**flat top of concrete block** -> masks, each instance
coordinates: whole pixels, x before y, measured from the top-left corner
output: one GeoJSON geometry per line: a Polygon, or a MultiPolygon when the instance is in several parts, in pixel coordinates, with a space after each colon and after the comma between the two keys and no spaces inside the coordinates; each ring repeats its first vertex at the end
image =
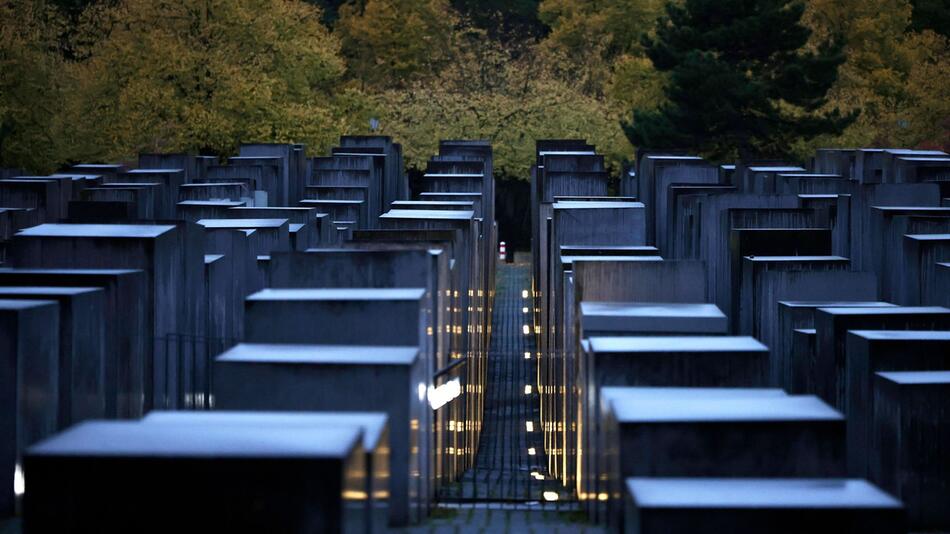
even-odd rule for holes
{"type": "Polygon", "coordinates": [[[70,287],[48,286],[0,286],[0,297],[12,295],[63,296],[72,296],[98,292],[103,290],[97,287],[70,287]]]}
{"type": "Polygon", "coordinates": [[[195,188],[199,189],[204,188],[211,188],[223,186],[242,186],[242,187],[246,184],[242,182],[210,182],[208,183],[194,183],[180,184],[179,187],[187,189],[190,188],[195,188]]]}
{"type": "Polygon", "coordinates": [[[914,149],[892,148],[886,148],[882,151],[892,154],[899,155],[923,155],[946,156],[949,154],[940,150],[914,149]]]}
{"type": "Polygon", "coordinates": [[[58,305],[57,301],[36,299],[34,300],[4,299],[0,299],[0,310],[21,310],[52,305],[58,305]]]}
{"type": "Polygon", "coordinates": [[[936,162],[945,163],[950,165],[950,158],[944,157],[926,157],[916,156],[908,157],[899,157],[898,159],[903,161],[918,162],[936,162]]]}
{"type": "Polygon", "coordinates": [[[126,174],[164,174],[173,173],[184,172],[183,169],[173,168],[161,169],[151,168],[146,169],[133,169],[126,172],[126,174]]]}
{"type": "Polygon", "coordinates": [[[767,347],[752,337],[748,336],[608,336],[601,337],[595,336],[589,338],[591,350],[595,353],[682,352],[751,352],[768,351],[767,347]]]}
{"type": "Polygon", "coordinates": [[[311,212],[315,210],[315,208],[309,207],[302,207],[298,206],[294,207],[280,206],[273,206],[269,207],[265,206],[241,206],[234,208],[235,211],[253,213],[255,210],[260,211],[267,210],[284,211],[311,212]]]}
{"type": "Polygon", "coordinates": [[[161,457],[236,458],[342,458],[348,456],[362,435],[358,425],[314,429],[269,427],[265,430],[251,426],[225,426],[191,427],[183,425],[146,425],[136,422],[98,421],[81,423],[30,448],[27,454],[35,456],[161,457]]]}
{"type": "Polygon", "coordinates": [[[673,398],[694,399],[748,398],[769,397],[783,397],[788,395],[782,388],[720,388],[710,387],[706,388],[700,387],[601,387],[601,397],[608,400],[635,401],[652,400],[673,398]]]}
{"type": "Polygon", "coordinates": [[[26,268],[0,268],[0,274],[7,273],[38,274],[65,275],[90,275],[94,276],[109,275],[120,275],[140,272],[144,272],[136,269],[48,269],[26,268]]]}
{"type": "Polygon", "coordinates": [[[109,238],[156,238],[168,232],[175,230],[175,226],[165,225],[102,224],[70,224],[46,223],[19,231],[17,235],[33,237],[89,237],[98,238],[102,237],[109,238]]]}
{"type": "Polygon", "coordinates": [[[426,290],[422,288],[310,288],[272,289],[268,288],[257,292],[247,297],[247,301],[419,301],[424,295],[426,290]]]}
{"type": "Polygon", "coordinates": [[[363,204],[363,200],[345,200],[323,199],[306,199],[299,202],[309,205],[329,204],[332,205],[358,205],[363,204]]]}
{"type": "Polygon", "coordinates": [[[474,218],[474,211],[466,210],[406,210],[392,209],[387,212],[379,216],[380,218],[393,219],[422,219],[445,220],[466,220],[474,218]]]}
{"type": "Polygon", "coordinates": [[[618,201],[558,201],[553,204],[554,210],[575,209],[592,209],[615,208],[637,209],[646,207],[642,202],[618,201]]]}
{"type": "Polygon", "coordinates": [[[950,314],[950,309],[937,306],[918,307],[902,306],[896,306],[892,307],[823,307],[818,309],[818,311],[832,315],[902,315],[925,314],[950,314]]]}
{"type": "Polygon", "coordinates": [[[817,335],[817,330],[814,328],[804,328],[802,329],[793,329],[794,332],[796,332],[800,333],[804,335],[817,335]]]}
{"type": "MultiPolygon", "coordinates": [[[[799,194],[797,195],[799,198],[810,199],[827,199],[836,198],[840,196],[848,196],[850,195],[828,194],[799,194]]],[[[812,229],[813,230],[820,230],[827,231],[827,229],[819,228],[812,229]]]]}
{"type": "Polygon", "coordinates": [[[426,173],[422,176],[429,178],[456,178],[482,178],[484,174],[476,173],[426,173]]]}
{"type": "Polygon", "coordinates": [[[858,508],[874,508],[897,509],[902,507],[900,502],[868,482],[860,479],[775,479],[734,478],[730,479],[702,478],[630,478],[625,481],[627,489],[639,507],[650,508],[794,508],[810,509],[815,508],[839,509],[858,508]]]}
{"type": "Polygon", "coordinates": [[[753,166],[748,168],[748,170],[754,172],[786,172],[805,171],[806,169],[802,167],[798,166],[753,166]]]}
{"type": "Polygon", "coordinates": [[[560,248],[562,254],[566,252],[581,252],[593,250],[602,251],[600,250],[611,251],[649,251],[658,252],[658,248],[653,246],[633,246],[611,245],[562,245],[560,248]]]}
{"type": "Polygon", "coordinates": [[[35,178],[25,177],[16,177],[12,178],[0,179],[0,184],[31,184],[31,185],[44,182],[53,183],[57,182],[57,180],[52,178],[50,179],[35,178]]]}
{"type": "Polygon", "coordinates": [[[166,185],[160,182],[111,182],[102,184],[96,189],[111,188],[129,188],[144,189],[148,187],[152,187],[156,188],[166,185]]]}
{"type": "MultiPolygon", "coordinates": [[[[821,173],[794,172],[790,173],[780,173],[777,175],[783,177],[814,178],[842,178],[842,175],[838,174],[830,173],[821,173]]],[[[837,196],[836,194],[831,196],[837,196]]]]}
{"type": "Polygon", "coordinates": [[[261,155],[259,156],[234,156],[228,157],[229,161],[235,160],[239,161],[250,160],[261,160],[276,161],[284,159],[280,156],[265,156],[261,155]]]}
{"type": "Polygon", "coordinates": [[[264,262],[272,260],[270,255],[257,255],[256,258],[257,261],[261,261],[264,262]]]}
{"type": "Polygon", "coordinates": [[[746,421],[750,422],[767,421],[843,421],[843,415],[815,396],[807,395],[795,395],[791,396],[771,396],[748,398],[722,398],[712,402],[704,398],[661,398],[633,402],[613,401],[612,405],[617,421],[621,423],[661,423],[746,421]]]}
{"type": "Polygon", "coordinates": [[[850,334],[870,340],[883,340],[916,341],[929,340],[940,341],[950,341],[950,331],[918,330],[850,330],[850,334]]]}
{"type": "Polygon", "coordinates": [[[720,165],[720,168],[724,170],[735,170],[736,166],[735,164],[722,164],[724,165],[720,165]]]}
{"type": "Polygon", "coordinates": [[[744,258],[754,262],[833,262],[850,261],[849,258],[838,256],[828,255],[830,256],[744,256],[744,258]]]}
{"type": "Polygon", "coordinates": [[[71,166],[75,169],[77,168],[84,169],[120,169],[124,167],[124,166],[120,164],[98,164],[82,163],[71,166]]]}
{"type": "Polygon", "coordinates": [[[871,206],[871,209],[882,211],[884,215],[894,215],[920,213],[945,213],[950,214],[950,207],[918,206],[871,206]]]}
{"type": "Polygon", "coordinates": [[[434,197],[438,196],[459,197],[481,197],[483,193],[477,192],[421,192],[419,197],[434,197]]]}
{"type": "Polygon", "coordinates": [[[245,202],[241,201],[229,201],[207,200],[187,200],[178,202],[177,205],[182,206],[198,206],[221,207],[232,208],[244,206],[245,202]]]}
{"type": "Polygon", "coordinates": [[[63,174],[53,174],[49,176],[54,177],[68,177],[74,180],[93,180],[102,178],[101,175],[76,174],[61,173],[63,174]]]}
{"type": "Polygon", "coordinates": [[[538,156],[557,155],[596,155],[596,151],[539,151],[538,156]]]}
{"type": "Polygon", "coordinates": [[[950,384],[950,371],[938,371],[916,371],[894,372],[877,372],[876,375],[890,381],[900,384],[950,384]]]}
{"type": "Polygon", "coordinates": [[[213,263],[223,258],[225,256],[222,254],[205,254],[204,257],[204,261],[205,265],[213,263]]]}
{"type": "Polygon", "coordinates": [[[715,304],[701,303],[651,303],[629,302],[593,302],[583,301],[580,305],[582,315],[591,316],[655,317],[660,318],[681,318],[685,317],[698,318],[721,318],[725,320],[725,316],[715,304]]]}
{"type": "Polygon", "coordinates": [[[289,231],[292,233],[296,233],[300,231],[306,224],[300,223],[290,223],[289,226],[289,231]]]}
{"type": "Polygon", "coordinates": [[[470,201],[445,201],[425,200],[417,201],[399,200],[391,203],[392,205],[405,206],[424,206],[429,205],[452,206],[467,206],[469,207],[474,206],[474,202],[470,201]]]}
{"type": "Polygon", "coordinates": [[[376,447],[388,421],[388,416],[382,412],[273,412],[257,411],[253,412],[231,411],[197,412],[173,411],[152,411],[142,419],[143,423],[152,424],[203,425],[242,425],[270,427],[295,427],[360,426],[363,430],[363,447],[369,451],[376,447]]]}
{"type": "Polygon", "coordinates": [[[578,261],[595,261],[612,262],[665,261],[660,255],[643,256],[619,255],[616,256],[604,255],[562,255],[560,258],[563,265],[569,266],[578,261]]]}
{"type": "Polygon", "coordinates": [[[249,218],[245,219],[202,219],[197,221],[198,224],[207,228],[230,228],[237,229],[260,228],[278,228],[288,223],[288,219],[256,219],[249,218]]]}
{"type": "Polygon", "coordinates": [[[241,343],[219,355],[216,360],[222,362],[313,364],[396,365],[407,365],[415,362],[420,351],[417,347],[403,346],[318,345],[286,344],[265,344],[241,343]]]}
{"type": "Polygon", "coordinates": [[[950,234],[946,233],[941,234],[905,234],[904,237],[912,240],[921,241],[946,241],[950,240],[950,234]]]}
{"type": "Polygon", "coordinates": [[[837,307],[897,307],[897,305],[891,303],[880,301],[787,301],[783,300],[778,303],[787,307],[800,308],[814,308],[837,307]]]}
{"type": "Polygon", "coordinates": [[[645,159],[658,160],[688,160],[692,161],[701,160],[704,158],[698,156],[670,155],[647,155],[645,159]]]}

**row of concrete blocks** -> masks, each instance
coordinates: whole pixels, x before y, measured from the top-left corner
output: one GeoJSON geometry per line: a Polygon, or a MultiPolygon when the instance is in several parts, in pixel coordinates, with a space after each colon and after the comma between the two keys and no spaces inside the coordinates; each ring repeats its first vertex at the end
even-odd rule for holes
{"type": "MultiPolygon", "coordinates": [[[[142,269],[122,269],[123,280],[142,278],[139,294],[128,288],[121,296],[149,312],[145,323],[154,328],[166,326],[150,320],[174,314],[172,305],[191,293],[183,279],[168,274],[193,273],[193,248],[204,253],[204,266],[227,266],[217,285],[205,284],[206,305],[232,312],[227,323],[247,324],[247,341],[265,339],[281,345],[242,343],[205,368],[209,386],[200,407],[223,407],[232,402],[226,392],[261,384],[256,372],[228,380],[228,357],[236,355],[240,364],[285,363],[289,356],[294,376],[309,358],[314,366],[296,390],[305,394],[293,401],[292,386],[263,387],[258,397],[237,394],[243,409],[253,410],[272,402],[287,410],[338,409],[383,409],[396,419],[392,452],[400,458],[393,461],[391,524],[403,524],[424,517],[437,483],[458,476],[474,455],[480,421],[478,411],[484,386],[476,371],[484,362],[491,303],[481,265],[484,233],[470,201],[466,207],[392,210],[383,218],[384,230],[357,232],[347,250],[310,250],[305,253],[289,252],[279,230],[288,220],[204,220],[201,225],[45,225],[27,230],[17,237],[17,265],[58,264],[72,254],[83,258],[78,265],[135,264],[142,269]],[[245,259],[257,257],[249,252],[268,251],[264,278],[250,276],[245,259]],[[431,390],[443,397],[452,393],[454,386],[465,390],[432,413],[424,403],[431,390]],[[247,301],[247,315],[243,317],[243,295],[263,284],[299,289],[271,289],[256,293],[247,301]],[[354,400],[347,392],[364,390],[370,384],[379,392],[354,400]],[[389,325],[382,332],[408,334],[412,339],[382,339],[380,324],[389,325]],[[305,303],[317,305],[331,303],[321,314],[314,310],[295,313],[305,303]],[[352,368],[339,376],[327,370],[339,368],[348,357],[352,368]],[[246,241],[260,230],[261,238],[253,244],[263,248],[252,251],[246,241]],[[354,287],[403,287],[413,279],[408,289],[359,290],[354,287]],[[358,343],[396,343],[395,347],[360,347],[358,343]],[[349,316],[340,309],[348,304],[363,310],[349,316]],[[343,287],[347,290],[307,290],[300,287],[343,287]],[[314,390],[336,391],[331,395],[309,395],[314,390]],[[368,309],[366,301],[386,301],[368,309]]],[[[30,433],[33,416],[58,413],[51,405],[60,390],[52,384],[45,384],[46,398],[34,398],[10,419],[22,439],[14,453],[57,426],[30,433]]],[[[148,369],[137,375],[148,389],[149,377],[189,375],[192,365],[157,371],[160,349],[156,345],[139,359],[148,369]]],[[[120,271],[61,269],[54,274],[95,283],[116,275],[120,271]]],[[[18,368],[24,361],[32,335],[12,336],[18,368]]],[[[27,272],[20,268],[9,273],[10,279],[52,276],[53,270],[27,272]]],[[[112,324],[93,310],[86,310],[90,324],[112,324]]],[[[59,507],[56,501],[34,506],[34,511],[59,507]]],[[[73,498],[71,507],[82,500],[63,491],[54,498],[73,498]]],[[[31,488],[44,485],[43,478],[30,477],[31,488]]],[[[135,327],[120,331],[134,339],[135,327]]],[[[15,461],[15,454],[3,457],[5,465],[15,461]]],[[[23,393],[24,387],[13,387],[8,390],[23,393]]]]}
{"type": "MultiPolygon", "coordinates": [[[[918,452],[922,439],[902,450],[893,446],[901,433],[918,424],[946,426],[942,410],[935,416],[895,400],[874,412],[840,406],[832,391],[844,389],[854,395],[868,394],[876,372],[908,368],[881,358],[862,370],[845,371],[835,366],[834,351],[820,358],[795,356],[776,359],[762,344],[748,337],[694,337],[701,334],[728,334],[728,316],[704,300],[708,299],[702,262],[643,260],[644,247],[578,239],[560,248],[565,290],[553,300],[562,310],[536,328],[563,328],[553,339],[565,339],[560,347],[581,346],[574,351],[544,353],[565,380],[551,389],[563,412],[551,427],[562,423],[563,449],[562,479],[567,483],[575,472],[578,494],[596,517],[610,517],[612,526],[638,532],[694,532],[702,526],[718,531],[802,531],[837,527],[845,530],[895,532],[903,528],[901,503],[860,479],[866,477],[906,501],[912,526],[939,526],[946,522],[931,497],[947,499],[947,466],[939,454],[918,452]],[[694,389],[703,386],[766,386],[791,359],[823,384],[825,393],[813,386],[792,396],[781,390],[694,389]],[[860,436],[874,418],[877,436],[892,449],[865,448],[860,436]],[[757,437],[756,441],[775,439],[775,445],[745,450],[730,443],[757,437]],[[758,395],[787,397],[767,402],[777,405],[760,413],[761,401],[741,398],[758,395]],[[783,418],[793,433],[767,437],[783,418]],[[692,386],[683,390],[645,389],[630,386],[692,386]],[[927,467],[912,466],[904,459],[923,455],[927,467]],[[686,334],[693,337],[600,337],[622,335],[630,336],[686,334]],[[929,482],[924,500],[917,491],[923,479],[929,482]],[[625,497],[629,508],[625,524],[620,518],[625,497]],[[743,481],[717,480],[713,477],[751,477],[743,481]],[[914,480],[903,488],[892,479],[914,480]],[[611,383],[628,387],[598,389],[611,383]],[[869,474],[867,464],[880,466],[869,474]],[[578,330],[582,341],[570,338],[578,330]]],[[[802,248],[835,237],[803,231],[809,238],[794,236],[796,225],[772,224],[788,233],[734,234],[730,245],[759,241],[793,257],[758,258],[740,254],[744,295],[739,302],[756,301],[762,309],[752,314],[770,332],[787,332],[776,328],[776,305],[790,309],[846,306],[835,302],[777,302],[777,290],[817,282],[809,270],[826,271],[826,264],[848,264],[847,258],[802,257],[802,248]]],[[[910,398],[908,387],[920,387],[935,401],[946,394],[946,376],[941,370],[918,373],[883,373],[877,379],[891,385],[891,399],[910,398]]],[[[946,309],[902,308],[888,323],[871,319],[866,328],[939,328],[946,309]]],[[[880,337],[896,336],[905,347],[909,340],[945,343],[945,332],[880,332],[880,337]]],[[[876,279],[872,276],[842,299],[876,297],[876,279]]],[[[825,338],[841,343],[850,333],[825,326],[825,338]]],[[[941,358],[930,358],[921,369],[947,369],[941,358]]],[[[840,319],[851,309],[822,309],[819,313],[840,319]]],[[[836,298],[837,287],[826,285],[824,295],[836,298]]],[[[782,297],[817,298],[800,292],[782,297]]],[[[946,350],[946,346],[932,345],[919,350],[946,350]]],[[[859,354],[848,361],[865,362],[869,359],[859,354]]]]}
{"type": "MultiPolygon", "coordinates": [[[[656,245],[666,259],[702,259],[710,265],[707,277],[711,300],[730,314],[732,333],[759,334],[741,323],[736,295],[741,280],[740,265],[744,256],[775,256],[778,248],[786,250],[785,254],[850,257],[849,270],[875,273],[881,298],[904,305],[944,304],[932,290],[938,256],[946,254],[948,228],[941,219],[949,213],[940,203],[948,195],[942,173],[915,181],[869,182],[851,178],[851,174],[832,174],[776,162],[729,166],[736,170],[718,168],[695,156],[640,152],[637,171],[624,177],[624,190],[637,193],[646,206],[647,244],[656,245]],[[894,264],[895,257],[907,265],[894,264]]],[[[866,154],[890,155],[893,159],[929,160],[918,164],[948,166],[950,157],[938,152],[867,149],[866,154]]]]}

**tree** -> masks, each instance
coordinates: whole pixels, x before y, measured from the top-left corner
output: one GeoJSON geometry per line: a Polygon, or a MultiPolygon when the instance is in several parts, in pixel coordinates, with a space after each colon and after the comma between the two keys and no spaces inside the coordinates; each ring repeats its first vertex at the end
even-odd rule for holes
{"type": "Polygon", "coordinates": [[[862,0],[811,0],[805,15],[806,22],[813,31],[812,40],[820,40],[836,34],[844,38],[847,60],[839,69],[838,79],[828,94],[827,109],[861,110],[859,118],[840,135],[819,136],[810,142],[799,143],[798,151],[802,154],[809,154],[818,146],[893,146],[950,148],[950,59],[950,39],[928,30],[912,31],[920,2],[913,6],[909,0],[877,0],[872,3],[862,0]]]}
{"type": "Polygon", "coordinates": [[[657,110],[635,110],[632,123],[624,123],[624,129],[631,142],[637,146],[655,148],[687,148],[717,159],[739,156],[744,159],[759,156],[788,156],[795,141],[823,134],[839,134],[856,116],[835,110],[823,111],[827,93],[836,79],[837,68],[844,60],[840,45],[830,40],[805,49],[811,32],[801,23],[804,4],[782,0],[686,0],[683,6],[667,4],[666,15],[657,23],[656,36],[643,39],[647,54],[657,69],[670,75],[665,94],[669,101],[657,110]]]}
{"type": "Polygon", "coordinates": [[[86,33],[106,36],[83,54],[89,58],[75,65],[76,95],[71,110],[75,136],[71,139],[73,159],[108,160],[129,157],[140,151],[199,151],[216,154],[232,154],[241,141],[304,142],[313,150],[327,149],[338,135],[350,129],[352,112],[354,95],[340,83],[345,69],[338,42],[320,22],[320,9],[297,0],[122,0],[114,6],[92,6],[86,11],[83,23],[92,26],[86,33]]]}
{"type": "Polygon", "coordinates": [[[70,81],[63,70],[63,62],[55,53],[55,38],[62,23],[57,10],[41,1],[27,0],[2,0],[0,4],[0,167],[21,168],[30,172],[52,171],[63,152],[62,102],[70,81]]]}
{"type": "Polygon", "coordinates": [[[417,81],[403,89],[393,89],[380,93],[376,99],[380,115],[382,132],[400,139],[406,150],[407,165],[422,169],[429,157],[437,152],[439,138],[481,138],[493,141],[495,173],[527,180],[534,159],[535,140],[541,138],[586,138],[596,145],[617,172],[619,163],[632,149],[618,126],[619,116],[602,101],[584,94],[573,84],[554,75],[542,50],[531,47],[513,52],[503,44],[487,38],[485,31],[468,28],[454,38],[460,43],[456,58],[435,76],[417,81]]]}
{"type": "Polygon", "coordinates": [[[434,75],[450,56],[452,48],[451,40],[457,21],[457,16],[446,0],[367,0],[350,2],[340,7],[335,30],[341,36],[344,54],[354,78],[372,89],[402,87],[421,77],[434,75]]]}

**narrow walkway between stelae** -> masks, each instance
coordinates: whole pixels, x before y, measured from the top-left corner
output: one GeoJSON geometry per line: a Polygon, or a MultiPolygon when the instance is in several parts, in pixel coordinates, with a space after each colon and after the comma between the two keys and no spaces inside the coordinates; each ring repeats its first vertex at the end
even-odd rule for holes
{"type": "Polygon", "coordinates": [[[499,261],[498,267],[490,349],[484,425],[474,467],[465,474],[460,482],[443,488],[431,518],[421,525],[403,531],[415,533],[535,532],[540,533],[598,533],[602,530],[589,525],[573,500],[573,496],[547,473],[542,440],[537,384],[537,355],[534,336],[530,329],[530,270],[528,264],[507,264],[499,261]]]}

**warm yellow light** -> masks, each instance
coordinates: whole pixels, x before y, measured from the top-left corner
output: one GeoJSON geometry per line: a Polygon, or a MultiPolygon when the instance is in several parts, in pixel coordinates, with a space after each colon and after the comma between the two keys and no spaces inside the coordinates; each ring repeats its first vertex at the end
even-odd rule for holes
{"type": "Polygon", "coordinates": [[[525,385],[524,390],[525,395],[530,395],[532,392],[532,387],[529,383],[529,385],[525,385]]]}
{"type": "Polygon", "coordinates": [[[523,290],[522,293],[522,298],[528,298],[528,292],[527,290],[523,290]]]}
{"type": "Polygon", "coordinates": [[[598,494],[598,500],[601,501],[607,501],[608,499],[608,494],[605,492],[603,492],[598,494]]]}
{"type": "Polygon", "coordinates": [[[546,491],[544,492],[543,493],[543,497],[545,501],[551,502],[558,501],[559,497],[558,493],[553,491],[546,491]]]}
{"type": "Polygon", "coordinates": [[[530,334],[530,329],[528,325],[523,325],[523,334],[526,335],[530,334]]]}
{"type": "Polygon", "coordinates": [[[534,426],[532,421],[526,421],[526,428],[527,432],[533,432],[534,430],[534,426]]]}
{"type": "Polygon", "coordinates": [[[363,491],[351,490],[343,490],[342,495],[344,500],[367,500],[367,493],[363,491]]]}

